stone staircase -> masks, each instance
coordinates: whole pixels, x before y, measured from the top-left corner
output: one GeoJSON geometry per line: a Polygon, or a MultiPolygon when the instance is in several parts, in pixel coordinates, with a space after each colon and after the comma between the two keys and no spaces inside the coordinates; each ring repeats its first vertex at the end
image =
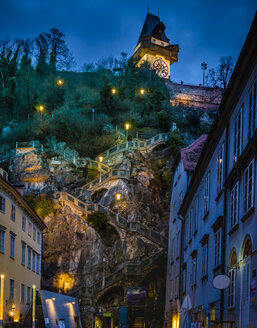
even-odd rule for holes
{"type": "Polygon", "coordinates": [[[54,194],[55,199],[58,199],[63,205],[67,205],[71,207],[77,214],[83,214],[87,215],[92,212],[99,211],[108,215],[109,221],[111,224],[127,231],[128,232],[135,232],[164,248],[166,248],[168,243],[168,239],[164,236],[158,232],[137,221],[129,221],[124,217],[105,207],[98,204],[88,204],[73,196],[65,192],[60,192],[54,194]]]}

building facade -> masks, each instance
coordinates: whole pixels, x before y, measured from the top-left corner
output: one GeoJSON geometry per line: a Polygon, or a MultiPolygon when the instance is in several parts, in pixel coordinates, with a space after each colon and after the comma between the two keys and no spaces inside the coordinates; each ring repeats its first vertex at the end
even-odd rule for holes
{"type": "Polygon", "coordinates": [[[175,326],[179,319],[180,304],[179,295],[179,289],[181,278],[181,268],[180,264],[181,252],[181,240],[184,238],[181,236],[182,230],[182,226],[181,221],[178,215],[178,212],[192,175],[196,166],[199,157],[207,137],[207,135],[202,135],[201,137],[188,147],[181,149],[180,153],[175,162],[172,169],[173,173],[172,178],[170,210],[169,235],[167,272],[166,290],[165,309],[165,322],[168,327],[175,326]]]}
{"type": "Polygon", "coordinates": [[[22,322],[32,302],[32,288],[35,284],[37,292],[40,288],[41,270],[42,232],[46,227],[44,223],[26,202],[17,190],[4,179],[0,176],[0,257],[1,293],[0,298],[4,303],[0,302],[0,321],[3,317],[3,326],[7,325],[13,322],[22,322]]]}
{"type": "Polygon", "coordinates": [[[257,327],[256,319],[257,315],[256,281],[257,265],[257,216],[255,208],[257,203],[257,125],[256,118],[257,110],[256,106],[257,50],[257,15],[253,22],[227,88],[210,132],[179,210],[181,221],[182,240],[181,241],[182,249],[180,261],[181,279],[179,286],[179,299],[181,304],[186,297],[191,300],[188,310],[191,316],[191,321],[202,326],[245,327],[257,327]],[[229,286],[223,290],[215,288],[213,282],[215,277],[222,274],[229,277],[229,286]]]}

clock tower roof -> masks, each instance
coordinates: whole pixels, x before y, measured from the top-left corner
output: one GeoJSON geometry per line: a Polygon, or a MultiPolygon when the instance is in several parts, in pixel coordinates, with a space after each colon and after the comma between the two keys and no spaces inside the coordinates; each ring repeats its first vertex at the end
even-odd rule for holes
{"type": "Polygon", "coordinates": [[[141,33],[139,38],[138,43],[140,43],[141,39],[148,36],[151,36],[159,40],[161,40],[165,42],[169,42],[169,40],[166,35],[165,32],[165,28],[166,28],[163,22],[161,22],[159,17],[155,15],[148,13],[145,20],[141,33]]]}

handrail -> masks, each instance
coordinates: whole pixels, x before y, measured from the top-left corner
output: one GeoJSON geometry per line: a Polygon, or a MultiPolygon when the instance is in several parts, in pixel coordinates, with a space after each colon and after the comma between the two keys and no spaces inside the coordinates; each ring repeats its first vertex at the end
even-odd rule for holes
{"type": "Polygon", "coordinates": [[[91,286],[86,286],[82,287],[82,293],[84,296],[93,297],[93,293],[94,294],[103,290],[112,284],[120,280],[124,277],[129,276],[136,276],[141,275],[143,271],[144,271],[153,265],[155,261],[159,259],[159,258],[167,252],[165,251],[166,250],[162,250],[145,259],[141,262],[137,262],[131,261],[123,262],[120,267],[116,271],[109,275],[105,277],[104,282],[103,284],[103,277],[97,281],[91,286]]]}
{"type": "Polygon", "coordinates": [[[54,193],[55,198],[73,206],[82,213],[87,215],[92,212],[99,211],[108,215],[110,222],[118,227],[123,229],[129,232],[136,232],[151,241],[161,246],[166,248],[168,241],[166,237],[162,235],[158,232],[152,229],[137,221],[129,221],[125,218],[111,210],[101,205],[97,204],[88,204],[82,201],[70,194],[65,192],[54,193]]]}
{"type": "Polygon", "coordinates": [[[102,156],[104,160],[120,152],[122,152],[129,149],[135,149],[143,151],[146,151],[150,149],[160,143],[165,142],[168,140],[168,133],[161,133],[147,140],[143,140],[129,141],[115,146],[110,148],[97,157],[102,156]]]}

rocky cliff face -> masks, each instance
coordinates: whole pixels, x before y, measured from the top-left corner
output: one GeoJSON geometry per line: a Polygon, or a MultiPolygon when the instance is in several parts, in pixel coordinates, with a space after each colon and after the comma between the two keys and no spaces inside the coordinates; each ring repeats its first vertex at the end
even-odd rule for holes
{"type": "MultiPolygon", "coordinates": [[[[159,245],[138,233],[127,232],[120,228],[108,224],[105,230],[95,230],[87,221],[85,216],[80,214],[65,203],[54,200],[56,210],[44,219],[49,229],[44,236],[43,269],[43,288],[57,290],[61,292],[65,291],[65,286],[59,283],[57,278],[64,273],[68,274],[72,280],[70,290],[75,293],[83,286],[90,286],[116,271],[126,262],[139,263],[150,257],[161,249],[159,245]]],[[[32,182],[40,177],[44,177],[43,186],[38,190],[27,188],[27,192],[46,193],[51,196],[57,191],[66,191],[88,204],[99,204],[121,215],[130,222],[140,222],[164,235],[168,233],[168,210],[164,208],[161,196],[161,184],[155,176],[152,166],[152,159],[161,156],[163,152],[152,154],[142,154],[136,151],[119,154],[110,158],[107,163],[110,167],[128,170],[130,174],[130,179],[111,179],[92,192],[80,188],[85,182],[82,171],[64,163],[52,167],[47,159],[42,158],[40,154],[29,154],[13,160],[11,168],[13,182],[23,182],[29,168],[29,175],[32,182]],[[117,201],[115,197],[116,193],[121,193],[121,200],[117,201]]]]}

